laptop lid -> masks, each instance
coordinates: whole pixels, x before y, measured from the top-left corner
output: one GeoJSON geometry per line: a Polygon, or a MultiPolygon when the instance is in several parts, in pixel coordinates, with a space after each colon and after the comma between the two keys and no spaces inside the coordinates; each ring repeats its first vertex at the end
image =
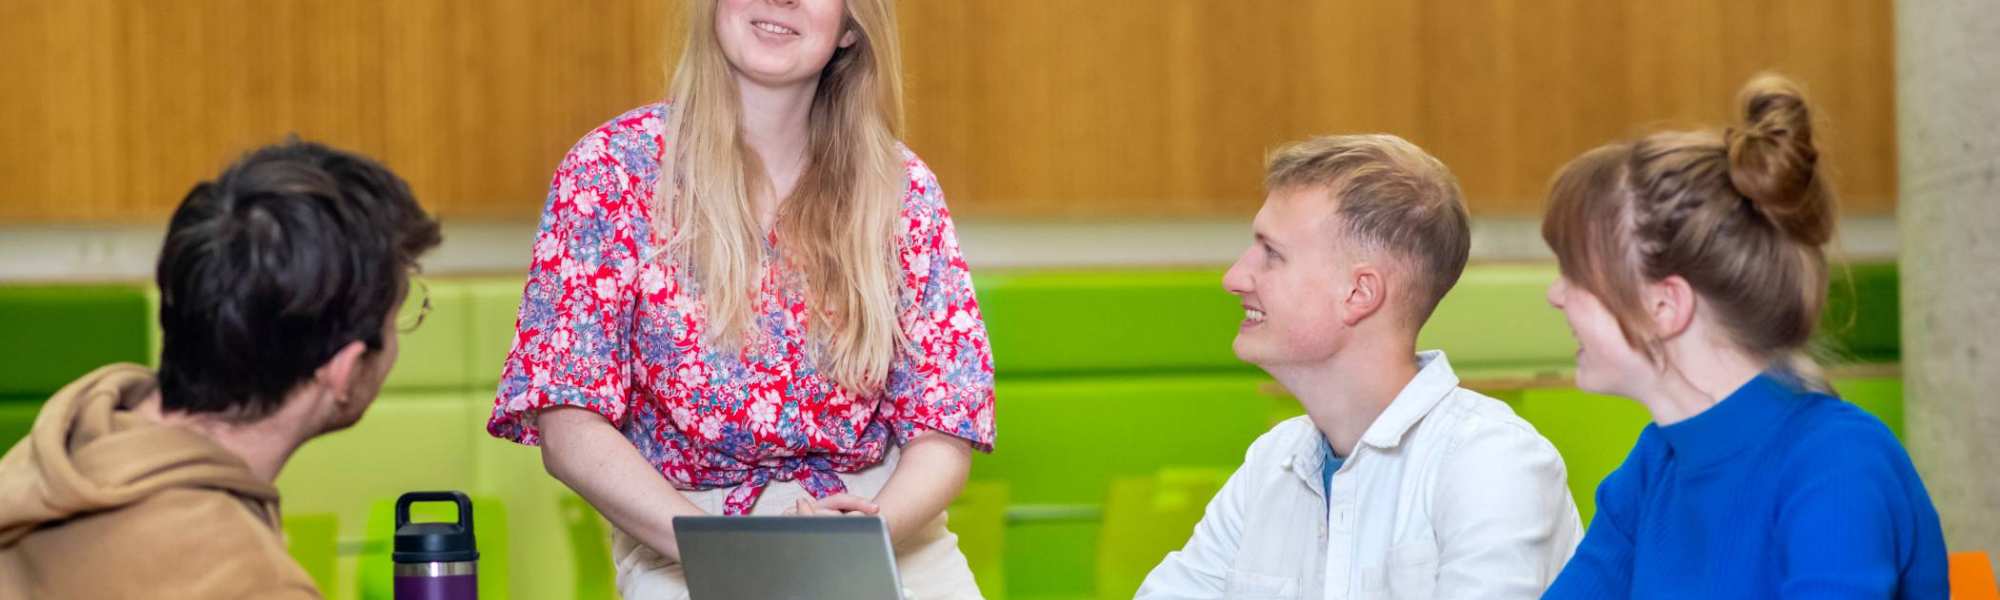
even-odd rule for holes
{"type": "Polygon", "coordinates": [[[901,588],[886,527],[878,516],[807,517],[795,516],[675,517],[674,523],[691,600],[802,600],[826,598],[899,600],[901,588]]]}

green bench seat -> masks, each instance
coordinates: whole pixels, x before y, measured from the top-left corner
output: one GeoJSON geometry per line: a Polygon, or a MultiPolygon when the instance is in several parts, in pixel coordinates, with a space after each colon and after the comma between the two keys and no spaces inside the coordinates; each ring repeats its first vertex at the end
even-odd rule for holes
{"type": "MultiPolygon", "coordinates": [[[[991,337],[998,376],[998,454],[976,456],[961,541],[993,598],[1089,597],[1128,586],[1133,565],[1105,563],[1102,553],[1125,542],[1102,539],[1114,482],[1157,476],[1164,469],[1233,469],[1254,437],[1300,409],[1254,367],[1236,360],[1230,346],[1242,314],[1239,300],[1221,288],[1221,268],[1060,271],[981,271],[974,279],[991,337]]],[[[603,535],[575,519],[579,506],[540,466],[538,451],[487,437],[483,428],[511,338],[523,281],[518,273],[498,277],[428,277],[432,309],[423,327],[402,337],[402,356],[377,405],[359,426],[304,446],[280,479],[288,514],[332,514],[339,541],[339,581],[353,581],[370,501],[417,489],[446,488],[499,498],[514,549],[505,558],[516,598],[603,594],[571,572],[603,573],[603,556],[590,550],[603,535]]],[[[152,363],[157,353],[156,300],[148,282],[120,284],[0,286],[0,345],[36,350],[0,366],[0,443],[10,445],[26,432],[45,397],[84,372],[113,361],[152,363]]],[[[1557,272],[1551,264],[1480,264],[1471,267],[1420,334],[1420,346],[1446,348],[1462,377],[1499,379],[1566,374],[1573,366],[1574,343],[1558,312],[1547,306],[1544,291],[1557,272]]],[[[1598,480],[1621,462],[1647,415],[1630,401],[1559,389],[1504,389],[1488,392],[1508,402],[1555,443],[1570,467],[1571,487],[1587,521],[1598,480]]],[[[1892,362],[1900,358],[1895,264],[1836,267],[1821,345],[1852,362],[1892,362]]],[[[1901,385],[1893,376],[1837,381],[1843,395],[1901,432],[1901,385]]],[[[324,543],[314,543],[311,559],[324,572],[324,543]]],[[[354,597],[354,586],[335,586],[338,597],[354,597]]]]}
{"type": "Polygon", "coordinates": [[[972,480],[1006,482],[1010,502],[1003,553],[1007,594],[1015,598],[1090,593],[1094,586],[1092,567],[1098,555],[1099,518],[1113,479],[1151,476],[1164,465],[1233,470],[1253,440],[1270,428],[1274,402],[1287,401],[1269,394],[1262,377],[1246,374],[1001,379],[997,391],[1002,408],[997,413],[998,452],[974,457],[972,480]]]}
{"type": "Polygon", "coordinates": [[[1235,358],[1230,345],[1243,314],[1239,300],[1221,289],[1221,271],[1201,270],[1145,271],[1114,271],[983,273],[975,276],[975,287],[991,340],[996,372],[1003,376],[1100,375],[1111,373],[1170,373],[1196,371],[1256,371],[1235,358]]]}
{"type": "Polygon", "coordinates": [[[144,290],[151,285],[129,284],[60,284],[0,285],[0,348],[6,349],[7,360],[0,361],[0,397],[26,398],[38,403],[62,387],[98,367],[117,362],[148,363],[152,353],[148,335],[156,314],[149,310],[144,290]]]}

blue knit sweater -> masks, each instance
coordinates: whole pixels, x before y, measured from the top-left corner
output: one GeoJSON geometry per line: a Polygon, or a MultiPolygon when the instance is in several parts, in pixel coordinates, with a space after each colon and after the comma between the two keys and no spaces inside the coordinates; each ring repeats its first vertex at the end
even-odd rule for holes
{"type": "Polygon", "coordinates": [[[1905,450],[1878,419],[1837,398],[1804,390],[1784,374],[1764,373],[1703,413],[1669,426],[1647,425],[1626,461],[1602,482],[1597,492],[1597,512],[1580,547],[1544,597],[1551,598],[1946,598],[1947,557],[1938,515],[1905,450]]]}

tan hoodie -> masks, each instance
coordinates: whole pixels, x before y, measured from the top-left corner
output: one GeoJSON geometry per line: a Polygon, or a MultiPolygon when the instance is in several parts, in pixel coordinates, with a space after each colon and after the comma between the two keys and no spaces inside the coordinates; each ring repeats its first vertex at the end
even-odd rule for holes
{"type": "Polygon", "coordinates": [[[102,368],[63,388],[43,407],[29,435],[0,458],[0,598],[147,598],[152,599],[319,598],[308,576],[287,553],[281,537],[277,489],[258,479],[241,459],[198,432],[159,423],[124,409],[147,397],[157,385],[152,371],[138,365],[122,364],[102,368]]]}

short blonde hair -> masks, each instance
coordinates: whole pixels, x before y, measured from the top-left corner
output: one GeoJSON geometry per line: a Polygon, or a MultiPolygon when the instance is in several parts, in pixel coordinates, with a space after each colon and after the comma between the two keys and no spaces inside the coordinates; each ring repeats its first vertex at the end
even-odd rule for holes
{"type": "Polygon", "coordinates": [[[1410,306],[1414,324],[1421,326],[1461,275],[1468,260],[1470,243],[1469,220],[1457,179],[1443,163],[1407,140],[1386,134],[1322,136],[1284,146],[1268,156],[1265,186],[1268,192],[1322,186],[1337,205],[1335,212],[1350,239],[1364,248],[1389,252],[1405,262],[1411,275],[1409,291],[1416,302],[1410,306]]]}

